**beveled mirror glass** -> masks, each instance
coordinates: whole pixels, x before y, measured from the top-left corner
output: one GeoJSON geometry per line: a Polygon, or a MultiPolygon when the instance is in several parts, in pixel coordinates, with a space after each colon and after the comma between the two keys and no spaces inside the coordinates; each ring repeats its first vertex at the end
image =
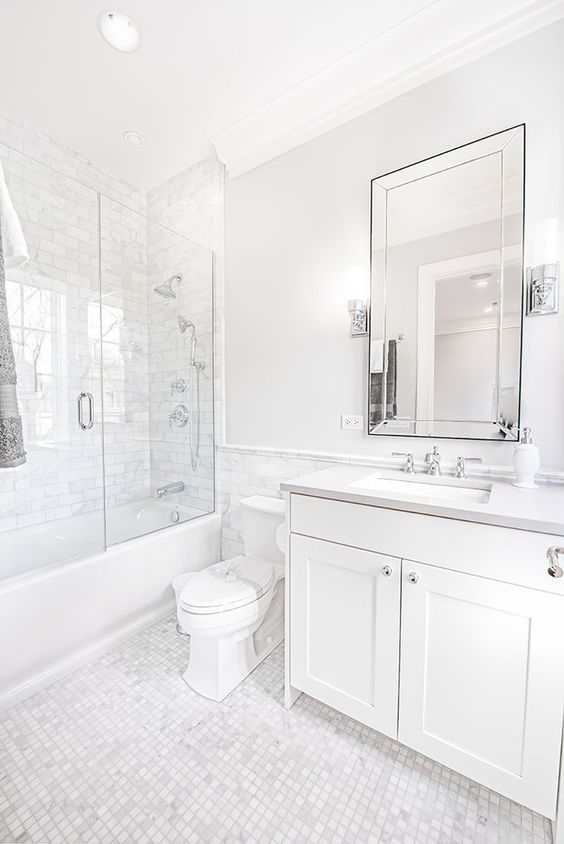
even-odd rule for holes
{"type": "Polygon", "coordinates": [[[518,440],[523,298],[524,126],[518,126],[372,180],[371,240],[372,256],[369,373],[369,434],[503,440],[518,440]]]}

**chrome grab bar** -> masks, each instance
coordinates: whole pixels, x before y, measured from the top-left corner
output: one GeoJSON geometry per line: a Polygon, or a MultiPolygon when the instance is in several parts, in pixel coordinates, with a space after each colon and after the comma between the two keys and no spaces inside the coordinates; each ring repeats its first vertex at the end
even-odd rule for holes
{"type": "Polygon", "coordinates": [[[564,572],[558,561],[559,555],[564,554],[564,547],[557,547],[553,546],[548,548],[547,555],[549,562],[548,574],[555,578],[559,578],[563,576],[564,572]]]}
{"type": "Polygon", "coordinates": [[[90,430],[94,424],[94,401],[92,393],[85,391],[81,391],[78,396],[78,424],[82,430],[90,430]],[[85,422],[83,409],[84,407],[84,399],[86,399],[88,403],[88,418],[85,422]]]}

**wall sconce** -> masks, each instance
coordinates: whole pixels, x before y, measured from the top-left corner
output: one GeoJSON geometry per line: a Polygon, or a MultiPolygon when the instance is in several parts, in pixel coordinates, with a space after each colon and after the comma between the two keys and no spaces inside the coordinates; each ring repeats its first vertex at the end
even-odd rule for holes
{"type": "Polygon", "coordinates": [[[366,301],[361,299],[352,299],[348,301],[348,309],[350,317],[351,333],[351,337],[366,336],[368,333],[368,305],[366,301]]]}
{"type": "Polygon", "coordinates": [[[527,288],[526,293],[526,315],[537,315],[558,313],[559,307],[559,263],[554,259],[558,253],[558,219],[552,218],[544,221],[537,227],[535,234],[534,254],[537,259],[551,259],[532,267],[528,267],[526,273],[527,288]]]}
{"type": "Polygon", "coordinates": [[[346,275],[347,277],[347,286],[350,297],[348,301],[347,307],[350,317],[350,329],[351,337],[359,337],[368,335],[368,302],[366,296],[368,285],[367,279],[368,274],[364,267],[357,265],[348,267],[346,275]]]}
{"type": "Polygon", "coordinates": [[[546,263],[527,269],[527,315],[536,315],[557,313],[559,309],[559,263],[546,263]]]}

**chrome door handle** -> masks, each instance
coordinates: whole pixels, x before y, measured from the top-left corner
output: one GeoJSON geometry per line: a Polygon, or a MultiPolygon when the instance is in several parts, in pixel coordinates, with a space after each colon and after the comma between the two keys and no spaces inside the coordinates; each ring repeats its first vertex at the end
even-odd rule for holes
{"type": "Polygon", "coordinates": [[[557,547],[553,546],[548,548],[547,553],[547,557],[549,561],[549,566],[548,571],[549,575],[555,578],[559,578],[563,576],[564,572],[558,561],[559,556],[564,554],[564,547],[557,547]]]}
{"type": "Polygon", "coordinates": [[[82,391],[78,397],[78,424],[82,430],[89,430],[93,427],[94,421],[94,401],[93,396],[90,392],[82,391]],[[84,400],[86,399],[88,403],[88,416],[85,422],[84,411],[84,400]]]}
{"type": "Polygon", "coordinates": [[[392,568],[388,565],[384,565],[382,568],[382,574],[387,577],[391,576],[392,574],[392,568]]]}
{"type": "Polygon", "coordinates": [[[410,572],[407,577],[408,581],[413,584],[416,584],[419,580],[419,576],[418,574],[414,572],[410,572]]]}

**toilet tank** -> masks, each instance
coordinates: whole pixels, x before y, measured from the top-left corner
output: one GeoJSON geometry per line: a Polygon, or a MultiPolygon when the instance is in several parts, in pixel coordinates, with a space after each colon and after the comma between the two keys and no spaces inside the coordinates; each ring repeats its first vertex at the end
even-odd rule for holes
{"type": "Polygon", "coordinates": [[[245,554],[258,557],[267,561],[284,563],[284,555],[276,542],[276,532],[278,528],[285,520],[285,501],[279,498],[273,498],[259,495],[255,495],[241,500],[243,519],[243,537],[245,548],[245,554]]]}

